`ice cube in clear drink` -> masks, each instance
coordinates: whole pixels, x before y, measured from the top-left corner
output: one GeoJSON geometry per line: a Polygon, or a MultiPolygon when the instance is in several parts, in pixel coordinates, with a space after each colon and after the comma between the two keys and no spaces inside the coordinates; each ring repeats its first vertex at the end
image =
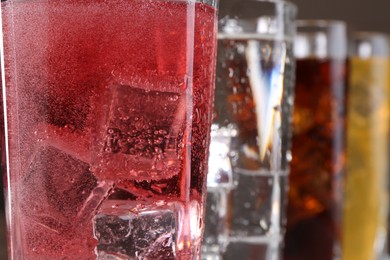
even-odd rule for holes
{"type": "Polygon", "coordinates": [[[180,170],[180,146],[182,142],[185,113],[185,102],[179,93],[137,88],[126,85],[111,85],[109,89],[109,105],[106,109],[99,136],[100,142],[97,148],[97,155],[93,164],[93,171],[99,179],[112,180],[134,179],[140,181],[166,179],[178,174],[180,170]]]}
{"type": "Polygon", "coordinates": [[[206,207],[205,226],[204,233],[204,237],[202,247],[202,254],[207,255],[219,255],[224,249],[226,245],[228,233],[227,218],[228,220],[227,207],[227,202],[229,194],[229,190],[222,188],[215,188],[211,187],[213,188],[208,188],[206,207]]]}
{"type": "Polygon", "coordinates": [[[233,184],[233,178],[231,158],[233,152],[231,151],[232,147],[231,146],[232,138],[237,135],[237,131],[234,126],[223,127],[213,124],[211,131],[211,139],[209,153],[209,169],[207,179],[207,187],[219,187],[230,188],[233,184]]]}
{"type": "Polygon", "coordinates": [[[240,242],[233,242],[229,243],[229,244],[221,259],[231,260],[242,259],[270,259],[268,253],[269,247],[267,243],[240,242]]]}
{"type": "Polygon", "coordinates": [[[251,236],[261,236],[269,233],[271,223],[272,203],[273,180],[274,178],[271,172],[266,170],[262,170],[254,171],[236,168],[235,167],[235,172],[237,179],[237,185],[231,192],[229,204],[230,204],[232,216],[230,220],[230,235],[242,237],[251,236]]]}
{"type": "Polygon", "coordinates": [[[176,233],[178,216],[172,205],[165,204],[149,206],[131,205],[122,201],[108,200],[101,209],[94,219],[94,231],[98,244],[96,250],[98,254],[98,259],[110,259],[111,256],[115,259],[175,259],[176,233]]]}
{"type": "Polygon", "coordinates": [[[207,197],[205,223],[204,238],[202,246],[202,255],[204,255],[204,259],[218,259],[221,251],[223,251],[226,243],[228,229],[227,224],[227,203],[230,192],[233,187],[233,175],[231,159],[230,159],[233,153],[231,145],[232,140],[237,134],[236,128],[232,125],[225,127],[221,127],[214,123],[211,130],[211,138],[209,158],[209,171],[207,179],[207,197]]]}

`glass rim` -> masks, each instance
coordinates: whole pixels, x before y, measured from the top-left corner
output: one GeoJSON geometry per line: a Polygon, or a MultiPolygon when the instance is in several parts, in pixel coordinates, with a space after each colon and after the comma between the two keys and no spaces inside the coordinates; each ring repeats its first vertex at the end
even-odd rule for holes
{"type": "Polygon", "coordinates": [[[350,53],[351,57],[357,57],[365,59],[370,58],[377,58],[379,57],[386,58],[390,57],[390,35],[384,32],[376,31],[354,31],[351,35],[351,40],[350,38],[352,49],[351,47],[350,53]]]}
{"type": "Polygon", "coordinates": [[[207,5],[215,8],[218,9],[220,1],[221,0],[193,0],[194,2],[199,3],[203,3],[207,5]]]}
{"type": "Polygon", "coordinates": [[[297,28],[302,27],[314,27],[321,28],[338,27],[340,26],[347,27],[347,23],[345,21],[341,20],[337,20],[329,19],[331,20],[325,19],[300,19],[296,21],[297,28]]]}
{"type": "Polygon", "coordinates": [[[352,32],[353,39],[364,39],[379,38],[383,38],[389,41],[390,41],[390,34],[385,32],[375,31],[366,31],[364,30],[360,31],[361,30],[352,32]]]}
{"type": "Polygon", "coordinates": [[[340,20],[329,20],[314,19],[310,20],[297,20],[297,33],[295,39],[294,55],[298,58],[317,57],[315,58],[346,59],[348,55],[348,40],[347,23],[340,20]]]}

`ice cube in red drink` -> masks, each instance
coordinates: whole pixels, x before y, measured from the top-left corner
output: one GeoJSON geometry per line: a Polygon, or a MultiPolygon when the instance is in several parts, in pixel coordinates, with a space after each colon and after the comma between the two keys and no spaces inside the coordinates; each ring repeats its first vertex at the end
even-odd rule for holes
{"type": "Polygon", "coordinates": [[[93,229],[92,223],[90,221],[99,206],[111,188],[111,183],[99,182],[89,169],[89,164],[80,158],[87,158],[86,146],[83,146],[83,141],[77,133],[72,134],[68,129],[58,128],[54,126],[41,124],[38,128],[40,135],[36,150],[28,167],[26,175],[22,181],[23,189],[20,194],[21,198],[22,226],[25,235],[24,242],[26,247],[31,254],[29,259],[38,259],[43,254],[55,257],[59,255],[67,256],[72,255],[76,257],[79,253],[81,258],[85,254],[86,259],[94,259],[93,249],[96,242],[90,235],[93,229]]]}
{"type": "Polygon", "coordinates": [[[180,93],[159,91],[142,88],[137,88],[126,85],[115,85],[109,87],[109,105],[103,120],[101,131],[98,137],[100,140],[96,156],[92,168],[97,178],[116,181],[130,179],[137,181],[167,179],[179,174],[180,168],[180,157],[181,149],[180,144],[182,143],[185,114],[185,102],[180,93]]]}

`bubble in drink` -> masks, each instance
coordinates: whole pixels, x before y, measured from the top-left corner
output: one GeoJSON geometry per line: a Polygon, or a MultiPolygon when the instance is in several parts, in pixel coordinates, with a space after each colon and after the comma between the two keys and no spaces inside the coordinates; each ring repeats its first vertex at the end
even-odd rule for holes
{"type": "Polygon", "coordinates": [[[131,179],[140,181],[166,179],[179,174],[180,170],[179,156],[181,152],[179,145],[183,138],[182,134],[185,121],[185,102],[179,93],[158,91],[131,87],[126,85],[117,85],[109,87],[110,94],[108,99],[110,104],[104,122],[100,140],[105,141],[98,149],[98,155],[93,166],[93,171],[99,179],[113,180],[126,179],[131,179]]]}

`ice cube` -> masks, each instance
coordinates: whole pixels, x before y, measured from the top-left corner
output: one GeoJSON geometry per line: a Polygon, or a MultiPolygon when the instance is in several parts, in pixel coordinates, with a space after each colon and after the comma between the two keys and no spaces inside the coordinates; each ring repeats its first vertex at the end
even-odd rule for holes
{"type": "Polygon", "coordinates": [[[69,126],[61,127],[57,127],[49,124],[37,123],[33,128],[31,141],[26,142],[24,141],[24,149],[26,149],[30,152],[22,157],[27,159],[21,161],[21,169],[27,169],[22,172],[23,178],[29,174],[29,168],[38,154],[42,150],[40,148],[49,144],[51,147],[56,148],[73,157],[87,163],[91,163],[91,139],[86,131],[82,132],[69,126]]]}
{"type": "Polygon", "coordinates": [[[77,213],[82,207],[84,202],[92,191],[97,186],[97,181],[93,174],[88,170],[90,165],[52,146],[42,146],[36,153],[32,163],[28,169],[28,174],[23,182],[23,189],[22,194],[23,206],[27,207],[24,212],[28,215],[38,215],[44,212],[60,213],[64,217],[75,217],[77,213]]]}
{"type": "Polygon", "coordinates": [[[207,180],[207,187],[222,187],[230,188],[233,184],[232,164],[230,158],[232,154],[231,147],[231,142],[232,138],[236,136],[237,130],[233,126],[225,127],[220,127],[214,124],[211,130],[211,139],[209,153],[209,168],[207,180]]]}
{"type": "Polygon", "coordinates": [[[289,209],[295,209],[289,213],[288,225],[295,225],[295,223],[319,214],[324,211],[324,207],[334,204],[336,198],[334,189],[330,188],[335,184],[333,175],[338,176],[343,169],[345,156],[343,153],[337,154],[332,150],[332,139],[326,138],[313,130],[313,133],[309,135],[295,135],[293,141],[293,159],[291,162],[291,168],[293,171],[290,180],[292,184],[289,188],[289,196],[288,203],[289,209]],[[308,201],[310,201],[310,207],[307,206],[308,201]],[[314,172],[316,174],[306,174],[314,172]],[[300,144],[305,143],[305,145],[300,144]]]}
{"type": "Polygon", "coordinates": [[[272,173],[266,170],[253,171],[244,169],[235,168],[234,170],[237,178],[237,185],[231,192],[229,204],[231,213],[230,223],[230,236],[260,236],[268,234],[271,224],[272,202],[273,178],[272,173]]]}
{"type": "Polygon", "coordinates": [[[228,233],[227,218],[228,220],[227,204],[229,193],[229,189],[210,187],[207,192],[206,211],[205,221],[204,238],[202,246],[202,253],[209,255],[218,255],[218,253],[223,251],[226,245],[228,233]]]}
{"type": "Polygon", "coordinates": [[[58,127],[48,124],[38,124],[36,132],[37,138],[40,143],[47,143],[51,145],[49,146],[55,147],[68,154],[74,157],[87,163],[90,163],[91,159],[90,157],[91,141],[88,135],[89,133],[86,131],[80,131],[69,126],[62,127],[58,127]]]}
{"type": "MultiPolygon", "coordinates": [[[[37,221],[33,219],[29,219],[23,223],[22,222],[24,245],[24,251],[25,257],[32,260],[51,259],[78,259],[93,260],[97,258],[94,252],[94,248],[96,244],[96,241],[91,234],[93,233],[92,226],[82,226],[75,230],[71,227],[69,223],[66,223],[61,230],[54,230],[47,226],[41,220],[37,221]]],[[[60,222],[57,218],[57,226],[60,222]]]]}
{"type": "Polygon", "coordinates": [[[179,93],[167,92],[136,88],[125,85],[112,85],[110,89],[108,110],[100,127],[102,128],[98,138],[100,144],[96,149],[96,155],[93,165],[93,170],[98,178],[107,180],[132,179],[140,181],[166,179],[179,174],[180,170],[181,145],[183,137],[185,113],[185,102],[179,93]]]}
{"type": "Polygon", "coordinates": [[[66,256],[71,255],[75,256],[80,255],[88,259],[94,259],[93,249],[96,242],[93,237],[93,231],[92,224],[88,224],[100,204],[107,195],[111,187],[110,183],[99,182],[89,170],[89,164],[75,157],[80,153],[72,151],[72,146],[68,144],[63,147],[66,151],[60,150],[61,146],[66,143],[62,140],[63,133],[55,136],[54,132],[43,136],[51,138],[43,138],[40,143],[41,145],[34,154],[23,180],[23,190],[21,190],[21,202],[20,207],[23,218],[22,224],[25,236],[25,242],[32,259],[39,256],[51,258],[60,255],[66,256]]]}
{"type": "MultiPolygon", "coordinates": [[[[243,259],[276,259],[274,258],[269,258],[269,254],[268,252],[270,248],[269,247],[267,243],[255,242],[256,243],[252,242],[238,241],[236,242],[231,242],[224,253],[222,259],[230,260],[243,259]]],[[[261,241],[261,238],[258,240],[261,241]]]]}
{"type": "Polygon", "coordinates": [[[142,207],[138,207],[128,202],[108,200],[94,219],[94,230],[96,239],[98,240],[97,251],[100,259],[133,259],[137,256],[137,259],[174,259],[175,255],[176,237],[176,229],[178,216],[172,205],[161,204],[142,207]]]}

